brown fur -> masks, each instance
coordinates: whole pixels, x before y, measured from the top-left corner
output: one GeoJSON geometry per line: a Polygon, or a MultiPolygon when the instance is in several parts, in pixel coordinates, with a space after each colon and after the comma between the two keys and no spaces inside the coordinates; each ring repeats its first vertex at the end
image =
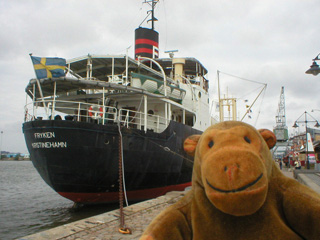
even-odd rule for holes
{"type": "Polygon", "coordinates": [[[197,240],[224,239],[232,240],[285,239],[295,240],[302,239],[320,239],[320,195],[303,185],[299,184],[296,180],[285,177],[274,163],[269,149],[275,145],[276,141],[274,134],[270,131],[265,129],[258,131],[246,123],[230,121],[214,125],[208,128],[201,136],[192,136],[185,141],[185,149],[189,155],[195,155],[192,183],[192,189],[178,202],[166,209],[156,217],[145,231],[140,240],[193,239],[197,240]]]}

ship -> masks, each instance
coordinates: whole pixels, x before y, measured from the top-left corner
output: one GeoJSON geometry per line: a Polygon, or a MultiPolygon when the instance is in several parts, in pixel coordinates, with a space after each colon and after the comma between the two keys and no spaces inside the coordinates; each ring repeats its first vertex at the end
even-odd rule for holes
{"type": "Polygon", "coordinates": [[[25,89],[27,95],[23,132],[32,163],[44,181],[60,195],[76,203],[88,204],[118,202],[122,191],[128,201],[138,201],[158,197],[170,191],[180,191],[191,185],[193,158],[183,151],[183,142],[188,136],[201,133],[215,121],[210,115],[209,81],[206,77],[208,71],[198,59],[190,57],[178,58],[174,56],[176,51],[169,51],[169,57],[159,58],[159,34],[154,28],[154,6],[157,1],[152,1],[152,28],[138,27],[135,31],[135,44],[134,57],[123,55],[89,55],[66,60],[66,68],[64,76],[37,77],[30,80],[25,89]]]}

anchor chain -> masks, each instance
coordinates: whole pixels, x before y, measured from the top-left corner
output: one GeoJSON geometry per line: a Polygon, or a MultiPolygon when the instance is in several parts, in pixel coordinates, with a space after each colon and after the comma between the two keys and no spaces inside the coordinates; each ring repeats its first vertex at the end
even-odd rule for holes
{"type": "MultiPolygon", "coordinates": [[[[130,228],[125,227],[125,222],[123,208],[123,180],[122,151],[122,137],[121,133],[120,126],[118,126],[119,128],[119,194],[120,214],[120,223],[119,232],[123,234],[132,234],[132,232],[130,228]]],[[[147,140],[163,149],[164,151],[169,152],[172,154],[177,155],[193,164],[193,161],[180,154],[176,152],[175,152],[168,147],[163,146],[160,144],[156,142],[149,139],[147,139],[147,140]]],[[[136,134],[139,135],[139,136],[145,138],[145,137],[138,133],[136,134]]]]}
{"type": "MultiPolygon", "coordinates": [[[[122,141],[121,134],[119,134],[119,202],[120,208],[119,206],[120,212],[120,223],[119,232],[123,234],[130,234],[132,233],[130,229],[125,227],[125,221],[123,207],[123,175],[122,156],[122,141]]],[[[120,131],[120,126],[119,128],[119,133],[120,131]]]]}

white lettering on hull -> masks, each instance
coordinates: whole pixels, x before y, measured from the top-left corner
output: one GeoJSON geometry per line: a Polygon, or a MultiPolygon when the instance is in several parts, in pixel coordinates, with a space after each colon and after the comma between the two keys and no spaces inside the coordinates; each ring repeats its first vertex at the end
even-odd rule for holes
{"type": "Polygon", "coordinates": [[[48,138],[55,138],[55,133],[53,132],[43,132],[39,133],[34,133],[34,137],[35,139],[48,138]]]}
{"type": "MultiPolygon", "coordinates": [[[[36,149],[43,148],[48,148],[46,149],[53,148],[67,148],[67,142],[36,142],[32,143],[32,148],[36,149]]],[[[37,139],[48,139],[55,138],[55,132],[37,132],[39,133],[34,133],[34,138],[37,139]]]]}
{"type": "Polygon", "coordinates": [[[35,148],[67,148],[67,142],[34,142],[36,143],[32,143],[32,147],[35,148]]]}

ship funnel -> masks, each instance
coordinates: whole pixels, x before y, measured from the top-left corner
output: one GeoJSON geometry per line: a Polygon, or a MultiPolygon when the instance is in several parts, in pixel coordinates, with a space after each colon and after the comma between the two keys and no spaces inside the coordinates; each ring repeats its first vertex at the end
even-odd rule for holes
{"type": "Polygon", "coordinates": [[[135,57],[137,60],[138,56],[152,58],[159,58],[159,52],[158,48],[159,42],[159,33],[156,31],[151,29],[139,27],[135,31],[135,57]]]}

